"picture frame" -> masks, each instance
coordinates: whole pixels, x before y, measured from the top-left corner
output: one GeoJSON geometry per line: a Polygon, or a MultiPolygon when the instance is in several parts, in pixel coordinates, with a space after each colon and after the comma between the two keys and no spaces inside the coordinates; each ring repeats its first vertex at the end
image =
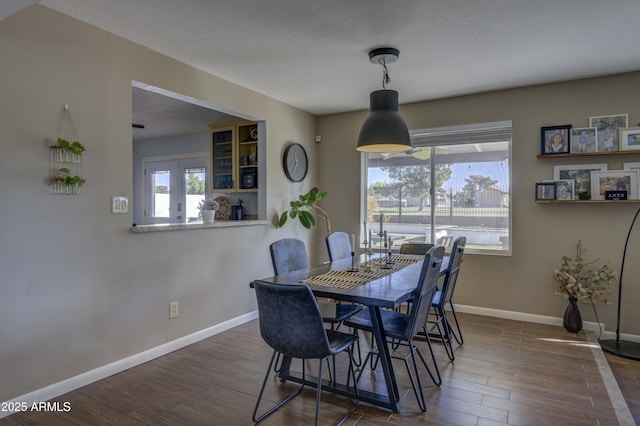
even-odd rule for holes
{"type": "Polygon", "coordinates": [[[582,128],[572,128],[570,132],[570,153],[576,153],[597,152],[597,127],[584,127],[582,128]]]}
{"type": "Polygon", "coordinates": [[[592,116],[589,120],[589,127],[597,127],[597,152],[612,152],[619,151],[619,134],[618,129],[628,127],[628,114],[617,114],[619,115],[597,116],[592,116]]]}
{"type": "Polygon", "coordinates": [[[569,132],[573,125],[563,125],[557,126],[541,127],[541,154],[547,155],[558,154],[565,154],[570,152],[569,147],[569,132]]]}
{"type": "Polygon", "coordinates": [[[620,151],[636,151],[640,150],[640,127],[628,127],[626,128],[619,128],[619,147],[620,151]]]}
{"type": "Polygon", "coordinates": [[[535,201],[542,200],[556,200],[556,182],[537,182],[536,185],[535,201]]]}
{"type": "Polygon", "coordinates": [[[597,171],[591,172],[591,200],[605,200],[605,191],[627,191],[627,199],[638,199],[638,175],[639,171],[635,170],[610,170],[606,171],[597,171]]]}
{"type": "Polygon", "coordinates": [[[640,162],[626,162],[628,163],[623,163],[623,169],[626,170],[637,170],[638,172],[639,182],[639,198],[640,196],[640,162]]]}
{"type": "Polygon", "coordinates": [[[554,173],[553,180],[574,180],[574,198],[581,199],[590,199],[591,188],[591,172],[596,171],[608,171],[608,163],[598,163],[599,164],[564,165],[554,166],[554,173]]]}
{"type": "Polygon", "coordinates": [[[555,190],[555,200],[575,200],[575,180],[571,179],[561,179],[559,180],[544,180],[543,183],[554,183],[556,187],[555,190]]]}

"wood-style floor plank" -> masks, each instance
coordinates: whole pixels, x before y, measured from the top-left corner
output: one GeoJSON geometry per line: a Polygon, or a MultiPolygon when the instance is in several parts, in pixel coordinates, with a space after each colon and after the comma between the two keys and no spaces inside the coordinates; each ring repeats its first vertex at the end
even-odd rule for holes
{"type": "MultiPolygon", "coordinates": [[[[424,370],[421,375],[428,408],[427,414],[420,412],[404,366],[401,361],[393,361],[402,399],[401,413],[393,413],[362,403],[345,424],[363,426],[427,424],[432,425],[468,425],[477,426],[558,424],[617,425],[619,421],[585,334],[572,334],[559,327],[464,314],[459,314],[465,340],[464,346],[455,346],[456,362],[449,361],[440,342],[433,343],[443,381],[440,387],[435,386],[424,370]]],[[[0,419],[0,425],[252,425],[251,415],[272,351],[261,339],[257,321],[253,321],[59,397],[55,401],[70,402],[72,409],[66,413],[24,412],[0,419]]],[[[620,358],[607,354],[606,358],[636,421],[640,420],[640,362],[620,358]]],[[[263,421],[264,425],[299,425],[312,423],[315,409],[315,389],[308,389],[263,421]]],[[[351,405],[351,400],[323,393],[321,407],[321,425],[334,424],[351,405]]],[[[295,389],[295,384],[282,382],[271,373],[264,396],[262,411],[295,389]]],[[[361,386],[368,389],[384,389],[382,373],[367,368],[362,375],[361,386]]],[[[338,377],[346,377],[345,362],[339,358],[338,377]]],[[[318,364],[310,361],[307,368],[315,370],[318,364]]],[[[367,336],[362,336],[363,349],[367,349],[367,336]]],[[[294,367],[300,368],[300,361],[294,361],[294,367]]],[[[425,342],[420,342],[426,355],[425,342]]]]}

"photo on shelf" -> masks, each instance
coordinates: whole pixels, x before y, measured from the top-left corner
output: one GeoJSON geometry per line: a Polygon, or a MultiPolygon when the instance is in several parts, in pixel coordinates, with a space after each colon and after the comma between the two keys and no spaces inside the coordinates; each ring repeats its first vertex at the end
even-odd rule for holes
{"type": "Polygon", "coordinates": [[[556,154],[569,153],[569,132],[572,126],[570,125],[564,125],[560,126],[541,127],[541,154],[556,154]]]}
{"type": "Polygon", "coordinates": [[[638,181],[639,186],[638,187],[640,193],[640,162],[630,162],[626,163],[623,163],[623,169],[626,170],[634,170],[638,171],[639,183],[638,181]]]}
{"type": "Polygon", "coordinates": [[[628,127],[628,114],[617,114],[619,115],[597,116],[590,117],[589,126],[597,128],[597,152],[610,152],[619,151],[619,140],[618,129],[628,127]]]}
{"type": "Polygon", "coordinates": [[[555,182],[543,182],[541,183],[536,183],[536,194],[535,199],[536,201],[541,200],[556,200],[556,186],[555,182]]]}
{"type": "Polygon", "coordinates": [[[591,199],[596,200],[604,200],[606,191],[627,191],[627,199],[638,199],[638,170],[611,170],[609,171],[595,171],[591,173],[591,199]]]}
{"type": "Polygon", "coordinates": [[[632,127],[628,128],[619,128],[619,143],[620,151],[635,151],[640,150],[640,127],[632,127]]]}
{"type": "Polygon", "coordinates": [[[575,181],[572,179],[562,179],[560,180],[544,180],[543,183],[555,183],[555,200],[575,200],[575,181]]]}
{"type": "Polygon", "coordinates": [[[591,190],[591,172],[596,171],[604,171],[608,170],[608,166],[605,162],[600,164],[568,165],[554,166],[554,180],[575,180],[574,193],[575,198],[584,199],[588,199],[591,197],[586,197],[585,194],[589,194],[591,190]]]}
{"type": "Polygon", "coordinates": [[[572,128],[570,135],[570,153],[576,153],[597,152],[597,128],[593,127],[587,127],[585,128],[572,128]]]}

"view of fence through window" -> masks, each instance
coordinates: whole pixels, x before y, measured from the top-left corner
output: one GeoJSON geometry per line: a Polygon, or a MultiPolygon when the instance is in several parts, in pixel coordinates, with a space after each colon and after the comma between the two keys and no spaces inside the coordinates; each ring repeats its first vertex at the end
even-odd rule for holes
{"type": "Polygon", "coordinates": [[[445,245],[450,244],[457,236],[467,236],[467,247],[469,251],[504,253],[509,251],[510,207],[509,157],[510,143],[510,126],[508,140],[476,141],[458,144],[420,146],[404,153],[367,154],[367,224],[372,233],[373,245],[379,241],[380,218],[383,217],[383,228],[390,237],[394,248],[405,242],[434,242],[445,245]]]}

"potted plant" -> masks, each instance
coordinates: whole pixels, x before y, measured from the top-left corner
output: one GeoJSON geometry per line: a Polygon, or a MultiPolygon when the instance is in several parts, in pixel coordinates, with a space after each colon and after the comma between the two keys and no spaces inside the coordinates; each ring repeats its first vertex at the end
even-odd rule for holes
{"type": "Polygon", "coordinates": [[[582,329],[582,321],[577,304],[578,300],[588,301],[592,303],[600,301],[608,304],[607,295],[611,293],[611,287],[617,273],[606,264],[600,267],[589,267],[598,261],[598,259],[584,263],[582,256],[584,251],[579,240],[576,247],[576,258],[571,258],[566,256],[562,257],[560,270],[555,270],[554,277],[558,284],[558,289],[555,294],[561,295],[570,301],[564,316],[563,325],[568,331],[576,333],[582,329]]]}
{"type": "Polygon", "coordinates": [[[319,192],[318,188],[314,187],[308,192],[299,196],[298,199],[290,202],[290,208],[284,211],[280,216],[278,223],[278,229],[284,226],[289,218],[293,219],[298,218],[303,227],[309,229],[316,224],[316,214],[320,215],[326,221],[327,227],[327,234],[331,233],[330,219],[328,213],[320,207],[316,205],[316,202],[327,196],[327,192],[319,192]]]}
{"type": "Polygon", "coordinates": [[[57,138],[57,144],[52,146],[51,148],[56,150],[57,160],[58,162],[77,163],[80,161],[80,157],[85,150],[86,150],[84,146],[77,141],[71,142],[62,138],[57,138]]]}
{"type": "Polygon", "coordinates": [[[203,223],[214,223],[216,211],[221,207],[219,202],[213,199],[204,199],[200,201],[198,208],[201,212],[203,223]]]}
{"type": "Polygon", "coordinates": [[[71,172],[67,167],[58,169],[58,175],[51,178],[50,180],[50,184],[53,185],[53,189],[55,194],[77,194],[79,190],[84,184],[87,180],[77,175],[71,176],[71,172]]]}

